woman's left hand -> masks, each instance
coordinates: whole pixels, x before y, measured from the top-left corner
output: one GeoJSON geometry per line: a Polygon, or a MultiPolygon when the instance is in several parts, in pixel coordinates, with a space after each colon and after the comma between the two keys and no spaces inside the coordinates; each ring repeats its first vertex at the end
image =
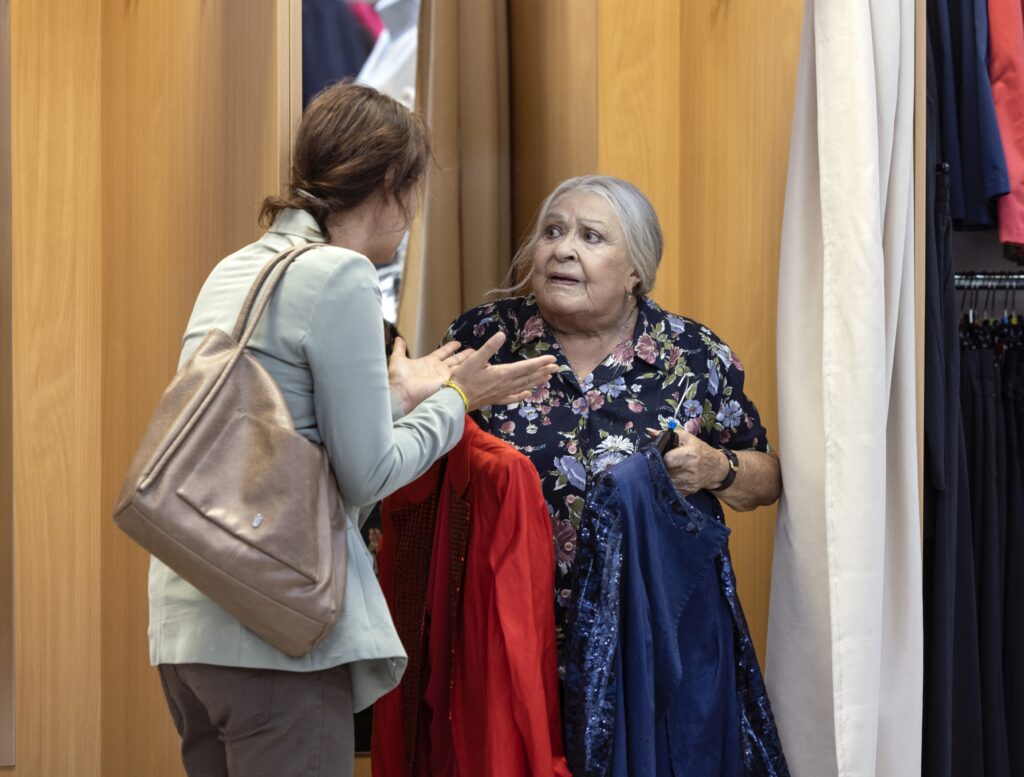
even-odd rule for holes
{"type": "Polygon", "coordinates": [[[469,349],[459,352],[460,345],[459,341],[451,341],[426,356],[415,359],[408,358],[406,342],[399,336],[395,341],[388,367],[389,385],[400,401],[404,412],[408,413],[422,401],[433,394],[446,382],[450,379],[453,369],[467,359],[475,350],[469,349]]]}
{"type": "MultiPolygon", "coordinates": [[[[729,471],[729,463],[722,452],[682,429],[677,429],[678,446],[664,455],[664,461],[673,484],[682,495],[688,496],[703,489],[716,489],[724,483],[729,471]]],[[[717,497],[737,511],[746,511],[774,503],[779,497],[782,485],[780,463],[776,454],[752,450],[735,451],[739,465],[735,479],[728,488],[715,492],[717,497]]],[[[647,429],[652,436],[657,436],[657,430],[647,429]]]]}
{"type": "MultiPolygon", "coordinates": [[[[729,466],[725,456],[719,451],[683,429],[677,428],[678,445],[664,456],[664,462],[671,479],[678,491],[685,496],[692,494],[704,489],[711,489],[720,485],[727,477],[729,466]]],[[[656,436],[659,432],[648,429],[648,433],[656,436]]]]}

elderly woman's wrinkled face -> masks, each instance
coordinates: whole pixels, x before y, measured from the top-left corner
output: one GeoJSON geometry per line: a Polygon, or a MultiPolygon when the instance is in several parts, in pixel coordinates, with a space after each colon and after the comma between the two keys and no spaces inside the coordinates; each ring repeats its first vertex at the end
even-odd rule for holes
{"type": "Polygon", "coordinates": [[[573,191],[561,197],[553,204],[541,226],[541,238],[534,251],[532,286],[541,310],[550,323],[557,323],[557,319],[572,321],[588,329],[598,329],[617,326],[633,305],[631,292],[639,281],[629,256],[621,224],[610,203],[598,193],[573,191]]]}

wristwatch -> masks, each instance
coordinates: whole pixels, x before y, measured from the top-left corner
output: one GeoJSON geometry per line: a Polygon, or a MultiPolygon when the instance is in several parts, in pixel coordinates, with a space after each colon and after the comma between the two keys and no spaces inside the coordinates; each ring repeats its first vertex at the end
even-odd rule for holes
{"type": "Polygon", "coordinates": [[[725,456],[728,462],[729,468],[727,475],[721,484],[709,490],[713,491],[722,491],[730,487],[733,483],[736,477],[739,467],[739,461],[735,452],[726,448],[718,448],[725,456]]]}

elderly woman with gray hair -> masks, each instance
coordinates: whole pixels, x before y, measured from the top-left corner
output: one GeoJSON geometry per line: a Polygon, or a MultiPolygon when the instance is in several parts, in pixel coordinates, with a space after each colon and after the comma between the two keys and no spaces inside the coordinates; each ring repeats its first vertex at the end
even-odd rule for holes
{"type": "MultiPolygon", "coordinates": [[[[484,407],[473,414],[478,424],[528,456],[538,471],[552,521],[556,555],[555,622],[563,674],[572,660],[573,639],[600,643],[608,635],[572,633],[586,627],[574,601],[607,554],[603,547],[585,551],[593,526],[586,509],[603,474],[650,444],[657,432],[675,425],[676,445],[663,456],[664,472],[685,503],[702,503],[727,536],[718,499],[740,511],[774,503],[781,490],[780,467],[754,404],[744,395],[744,369],[737,355],[704,325],[662,309],[649,298],[663,249],[662,233],[652,205],[640,190],[624,180],[606,176],[585,176],[564,181],[544,200],[531,233],[516,255],[503,298],[467,311],[452,324],[446,337],[475,348],[500,331],[507,339],[493,361],[506,362],[553,354],[561,371],[520,404],[484,407]],[[585,554],[589,567],[582,583],[579,556],[585,554]]],[[[711,749],[730,751],[672,759],[679,774],[787,774],[754,652],[738,602],[726,547],[716,559],[722,593],[713,593],[724,611],[732,611],[728,636],[714,651],[727,651],[738,701],[727,713],[736,723],[711,749]]],[[[594,695],[606,669],[574,676],[570,665],[565,680],[567,752],[574,775],[663,772],[649,764],[620,771],[593,733],[569,725],[569,719],[594,695]]],[[[707,719],[688,727],[704,730],[702,748],[707,749],[707,719]]],[[[694,685],[676,684],[675,696],[693,693],[694,685]]],[[[693,699],[690,707],[707,707],[707,700],[693,699]]],[[[659,735],[651,731],[651,754],[659,735]]],[[[662,703],[687,705],[686,698],[662,703]]],[[[699,632],[703,624],[687,623],[699,632]]]]}

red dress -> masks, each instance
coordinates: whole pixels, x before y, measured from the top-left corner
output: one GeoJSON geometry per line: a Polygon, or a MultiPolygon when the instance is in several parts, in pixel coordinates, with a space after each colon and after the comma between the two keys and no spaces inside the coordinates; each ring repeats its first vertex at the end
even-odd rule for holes
{"type": "Polygon", "coordinates": [[[372,765],[374,777],[478,777],[570,776],[563,753],[557,683],[557,663],[552,595],[554,560],[551,524],[536,471],[528,458],[468,420],[462,442],[423,476],[385,500],[382,511],[383,544],[378,552],[380,582],[410,660],[401,685],[374,705],[372,765]]]}

